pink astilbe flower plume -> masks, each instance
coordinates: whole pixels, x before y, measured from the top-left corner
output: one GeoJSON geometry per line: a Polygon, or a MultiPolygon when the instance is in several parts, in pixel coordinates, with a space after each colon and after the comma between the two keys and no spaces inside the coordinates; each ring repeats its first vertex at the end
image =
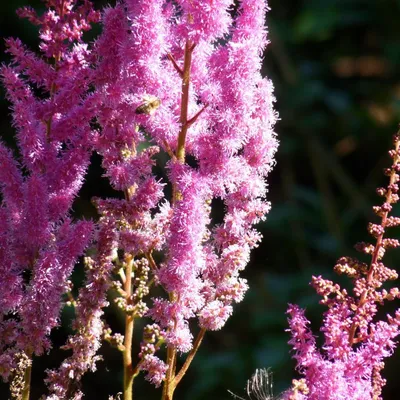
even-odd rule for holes
{"type": "MultiPolygon", "coordinates": [[[[198,318],[201,337],[206,330],[220,330],[232,313],[232,303],[241,301],[248,285],[239,275],[249,261],[250,251],[259,244],[262,236],[253,228],[269,210],[269,204],[265,199],[267,191],[266,177],[273,167],[277,141],[273,129],[277,116],[272,106],[274,100],[272,83],[261,75],[261,55],[267,43],[264,20],[267,9],[263,0],[242,0],[237,11],[233,11],[234,2],[229,0],[190,1],[126,0],[104,10],[104,31],[95,44],[99,59],[95,85],[97,93],[103,96],[98,115],[101,131],[96,144],[97,151],[103,156],[103,166],[114,188],[124,193],[124,199],[97,200],[99,210],[114,218],[119,232],[119,248],[139,260],[148,260],[155,283],[164,289],[168,296],[153,298],[147,313],[165,332],[163,338],[169,349],[168,363],[174,358],[173,353],[195,351],[202,338],[195,339],[189,327],[189,320],[198,318]],[[166,157],[170,158],[165,165],[172,195],[168,198],[165,183],[154,177],[153,166],[166,157]],[[218,198],[226,204],[222,224],[213,225],[210,215],[213,201],[218,198]]],[[[144,364],[149,374],[154,361],[152,353],[144,364]]],[[[154,372],[150,380],[158,384],[161,374],[154,372]]],[[[172,371],[170,366],[166,379],[170,380],[172,371]]]]}
{"type": "Polygon", "coordinates": [[[30,7],[19,10],[19,15],[26,18],[39,27],[41,56],[30,51],[17,39],[7,39],[6,43],[11,59],[11,64],[1,66],[0,73],[11,107],[19,156],[14,158],[10,151],[0,142],[0,191],[2,198],[0,209],[0,306],[1,312],[0,375],[8,380],[11,368],[17,369],[19,360],[41,354],[50,348],[49,334],[59,323],[62,295],[68,291],[68,279],[77,260],[84,252],[92,237],[93,223],[86,221],[74,222],[69,214],[74,200],[83,183],[95,135],[89,124],[93,114],[95,98],[87,93],[93,77],[91,67],[93,55],[81,39],[83,32],[89,29],[92,22],[98,21],[100,15],[93,11],[89,1],[79,6],[75,1],[47,0],[45,13],[39,17],[30,7]]]}
{"type": "Polygon", "coordinates": [[[101,221],[102,225],[96,236],[99,251],[94,257],[85,257],[86,275],[86,285],[80,291],[75,306],[76,317],[74,323],[75,334],[70,337],[63,349],[72,351],[72,355],[64,360],[59,369],[48,371],[47,383],[52,393],[47,399],[80,399],[83,395],[78,385],[83,374],[89,370],[96,371],[96,362],[102,358],[96,354],[100,347],[104,329],[103,314],[103,308],[107,306],[106,293],[110,286],[110,275],[114,267],[112,263],[116,246],[116,230],[105,215],[101,221]]]}
{"type": "Polygon", "coordinates": [[[374,207],[374,211],[381,220],[378,224],[369,224],[368,231],[375,240],[375,244],[361,243],[355,247],[372,259],[369,264],[350,257],[341,257],[334,268],[337,273],[348,275],[353,283],[352,295],[346,290],[333,282],[318,276],[313,276],[311,284],[322,298],[320,303],[327,306],[321,329],[324,335],[324,344],[321,351],[317,348],[315,340],[303,311],[298,306],[292,305],[288,309],[291,338],[289,342],[293,348],[298,370],[304,378],[294,381],[293,389],[285,393],[284,399],[331,399],[380,400],[382,389],[386,382],[382,377],[380,372],[384,367],[384,359],[391,356],[396,346],[396,339],[399,335],[400,313],[398,309],[394,316],[389,315],[386,322],[377,320],[378,305],[382,305],[385,300],[391,301],[400,297],[398,288],[385,289],[381,288],[386,281],[397,279],[397,272],[385,266],[382,261],[386,249],[400,246],[398,240],[383,237],[388,228],[400,225],[400,218],[389,216],[393,204],[398,202],[398,188],[400,165],[400,136],[396,135],[394,139],[394,149],[389,152],[392,162],[392,166],[384,171],[389,178],[389,185],[385,188],[379,188],[376,193],[384,199],[382,205],[374,207]]]}

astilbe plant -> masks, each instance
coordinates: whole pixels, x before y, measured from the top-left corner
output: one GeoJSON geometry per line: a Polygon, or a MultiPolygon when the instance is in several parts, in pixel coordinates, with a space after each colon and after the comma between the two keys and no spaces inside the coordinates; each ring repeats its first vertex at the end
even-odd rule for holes
{"type": "Polygon", "coordinates": [[[89,2],[72,11],[73,2],[50,0],[45,3],[49,10],[40,17],[28,7],[19,11],[19,15],[28,19],[40,28],[40,43],[41,57],[32,53],[17,39],[7,39],[7,50],[12,60],[10,65],[0,67],[1,78],[11,105],[13,124],[17,132],[16,139],[18,154],[14,156],[4,143],[0,143],[0,187],[2,198],[0,209],[0,312],[0,373],[3,379],[11,381],[11,395],[15,398],[28,398],[32,356],[40,355],[51,348],[49,334],[54,327],[58,326],[62,295],[69,291],[69,277],[78,257],[82,255],[92,237],[93,223],[85,221],[74,222],[70,216],[72,203],[82,185],[89,161],[93,138],[93,134],[89,124],[93,103],[87,91],[91,81],[90,62],[93,55],[81,39],[83,32],[90,28],[90,23],[98,21],[100,15],[93,11],[89,2]]]}
{"type": "Polygon", "coordinates": [[[238,276],[249,260],[250,251],[262,237],[252,226],[263,218],[270,206],[264,199],[266,192],[265,177],[272,167],[277,144],[273,131],[276,115],[272,108],[272,84],[260,74],[262,52],[267,42],[264,21],[266,6],[263,1],[241,1],[238,10],[234,11],[232,1],[126,1],[104,11],[104,31],[95,45],[99,60],[95,88],[103,97],[98,115],[101,133],[95,149],[103,156],[103,166],[114,188],[124,193],[124,199],[95,200],[100,214],[113,223],[118,234],[118,246],[125,256],[121,263],[118,303],[126,313],[126,326],[122,350],[124,355],[124,396],[129,399],[133,379],[140,370],[147,371],[147,378],[157,386],[164,380],[163,399],[172,399],[174,391],[190,364],[207,330],[220,330],[232,312],[232,304],[241,300],[247,288],[246,281],[238,276]],[[153,320],[145,330],[137,367],[132,366],[131,350],[134,319],[145,315],[153,320]],[[165,184],[151,172],[160,152],[168,156],[166,170],[172,193],[169,199],[166,195],[165,184]],[[225,206],[223,223],[213,226],[210,215],[215,198],[223,199],[225,206]],[[146,305],[145,298],[152,283],[163,288],[168,297],[153,297],[146,305]],[[190,319],[198,319],[199,330],[195,339],[189,327],[190,319]],[[155,353],[163,343],[167,348],[167,358],[164,362],[155,353]],[[177,369],[178,353],[189,353],[181,369],[177,369]]]}
{"type": "Polygon", "coordinates": [[[381,375],[385,359],[392,354],[396,345],[395,338],[399,336],[400,310],[396,311],[394,315],[388,315],[386,321],[377,319],[378,305],[382,305],[386,301],[392,301],[400,297],[399,289],[395,287],[388,290],[382,286],[389,280],[397,279],[398,273],[384,265],[383,258],[387,249],[400,246],[399,240],[385,237],[386,230],[400,225],[400,217],[389,216],[394,204],[398,202],[400,162],[400,135],[395,135],[394,140],[394,147],[389,153],[393,164],[384,172],[389,178],[389,183],[386,188],[379,188],[376,193],[383,198],[383,204],[372,208],[380,219],[379,223],[370,223],[367,230],[375,240],[373,244],[359,243],[355,248],[370,257],[370,262],[366,263],[354,258],[346,257],[340,258],[335,267],[336,273],[347,275],[352,281],[352,294],[337,284],[319,276],[313,276],[311,284],[322,298],[320,302],[329,308],[324,314],[322,330],[324,337],[323,351],[319,351],[303,310],[292,304],[288,309],[291,338],[289,342],[293,348],[298,370],[304,377],[299,380],[294,380],[293,388],[284,395],[283,399],[307,399],[311,400],[324,399],[338,400],[343,399],[365,400],[372,399],[377,400],[382,399],[381,393],[386,381],[381,375]]]}
{"type": "Polygon", "coordinates": [[[2,195],[0,249],[1,286],[8,289],[1,298],[1,372],[4,379],[14,377],[15,398],[29,399],[30,359],[50,349],[49,332],[58,325],[62,294],[70,290],[69,278],[74,264],[90,242],[94,224],[85,221],[73,222],[69,216],[72,202],[82,184],[92,149],[100,153],[105,173],[114,189],[121,192],[120,198],[93,199],[100,216],[94,235],[93,251],[85,257],[86,280],[76,299],[67,299],[75,308],[74,332],[63,347],[71,352],[59,368],[48,372],[49,399],[81,399],[80,380],[85,372],[95,369],[101,340],[107,340],[122,352],[124,372],[123,397],[131,400],[133,380],[142,370],[156,387],[163,383],[162,400],[172,400],[175,389],[189,367],[206,331],[221,329],[231,314],[233,303],[241,301],[248,287],[240,273],[248,263],[251,249],[258,245],[261,235],[252,227],[268,213],[266,177],[273,166],[277,142],[273,129],[277,116],[273,109],[272,83],[261,75],[262,54],[267,42],[264,20],[267,7],[263,0],[241,0],[238,5],[232,0],[123,0],[103,11],[103,30],[91,51],[82,42],[82,32],[99,18],[88,1],[79,6],[74,0],[48,0],[46,13],[39,18],[30,8],[19,12],[40,27],[42,59],[31,53],[17,40],[7,41],[14,63],[2,68],[2,75],[13,109],[21,167],[4,146],[0,147],[2,195]],[[104,320],[107,291],[117,292],[116,303],[125,315],[125,334],[113,333],[104,320]],[[134,320],[147,318],[139,355],[132,355],[134,320]],[[212,222],[211,210],[220,200],[225,208],[222,223],[212,222]],[[153,172],[156,162],[166,171],[163,180],[153,172]],[[192,332],[188,321],[197,321],[198,328],[192,332]],[[167,349],[165,361],[159,351],[162,347],[167,349]],[[187,353],[183,364],[178,360],[182,353],[187,353]]]}

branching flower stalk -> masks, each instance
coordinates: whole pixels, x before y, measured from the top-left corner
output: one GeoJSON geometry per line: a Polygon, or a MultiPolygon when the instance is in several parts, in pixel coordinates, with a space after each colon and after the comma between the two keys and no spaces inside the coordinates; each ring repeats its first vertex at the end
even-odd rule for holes
{"type": "MultiPolygon", "coordinates": [[[[392,204],[398,203],[398,185],[399,177],[398,172],[398,167],[400,159],[399,150],[400,143],[398,135],[394,140],[394,149],[389,153],[393,161],[393,166],[384,173],[390,177],[388,188],[378,188],[378,194],[386,199],[381,207],[374,207],[374,211],[381,219],[381,224],[370,224],[368,228],[369,232],[376,240],[366,278],[366,284],[358,302],[355,312],[355,317],[351,326],[349,334],[349,341],[350,345],[356,344],[364,339],[361,337],[355,337],[357,329],[360,327],[359,316],[365,305],[371,298],[371,294],[376,288],[380,286],[380,280],[376,281],[381,271],[378,269],[382,266],[378,264],[382,259],[387,247],[397,247],[399,243],[396,239],[384,239],[385,229],[387,227],[396,226],[396,222],[400,222],[398,219],[389,217],[389,213],[392,209],[392,204]]],[[[365,246],[361,243],[360,249],[368,254],[370,253],[371,249],[369,246],[365,246]]]]}
{"type": "Polygon", "coordinates": [[[368,232],[375,238],[375,244],[359,243],[356,249],[372,258],[369,264],[349,257],[340,258],[335,267],[336,273],[349,275],[353,283],[353,296],[336,284],[319,276],[312,278],[312,283],[318,294],[322,296],[321,304],[328,306],[321,330],[325,336],[324,355],[317,350],[315,340],[309,328],[303,312],[299,307],[291,305],[288,311],[290,330],[292,337],[289,343],[294,347],[297,368],[304,378],[294,381],[293,389],[285,394],[285,399],[326,399],[349,398],[357,400],[381,400],[382,389],[386,382],[381,375],[385,359],[392,354],[396,345],[394,339],[399,336],[400,310],[396,311],[394,316],[389,315],[387,321],[376,320],[378,305],[382,305],[385,300],[392,301],[400,297],[400,290],[396,286],[388,290],[382,287],[386,281],[397,279],[397,272],[385,266],[382,260],[387,249],[399,247],[400,243],[397,239],[385,238],[384,236],[388,228],[400,226],[400,218],[389,215],[398,199],[400,163],[400,137],[398,133],[394,138],[394,148],[388,152],[392,160],[392,166],[384,171],[389,178],[389,183],[386,188],[378,188],[377,193],[384,199],[382,205],[373,207],[374,212],[381,219],[379,224],[369,223],[368,232]]]}
{"type": "MultiPolygon", "coordinates": [[[[95,149],[103,156],[103,166],[114,188],[125,193],[125,200],[109,199],[97,201],[100,213],[112,216],[118,229],[120,251],[134,256],[135,260],[148,260],[155,284],[165,289],[166,297],[151,298],[153,303],[140,317],[146,316],[153,319],[154,335],[161,340],[144,341],[137,366],[130,370],[134,379],[139,369],[147,372],[147,378],[158,386],[164,381],[163,399],[172,400],[175,389],[190,365],[206,331],[220,329],[232,312],[231,303],[241,300],[247,287],[245,280],[239,278],[238,273],[247,264],[250,251],[260,239],[260,235],[250,227],[268,211],[269,205],[263,200],[266,190],[264,178],[271,168],[277,144],[272,129],[276,116],[271,107],[273,101],[271,84],[260,76],[260,55],[266,43],[264,23],[265,5],[262,1],[243,1],[235,14],[229,8],[234,4],[227,0],[208,3],[193,1],[125,1],[105,10],[103,18],[104,30],[96,45],[99,62],[97,69],[96,91],[104,97],[97,116],[102,131],[95,149]],[[151,172],[160,151],[170,155],[166,170],[173,191],[170,200],[164,192],[164,185],[151,172]],[[220,198],[227,204],[223,224],[213,226],[210,219],[212,198],[220,198]],[[188,319],[199,318],[199,331],[195,342],[189,328],[188,319]],[[154,354],[161,345],[168,347],[166,364],[154,354]],[[189,353],[179,370],[179,353],[189,353]],[[157,264],[152,256],[155,252],[158,258],[157,264]]],[[[132,389],[125,387],[124,397],[128,400],[132,389]]]]}
{"type": "MultiPolygon", "coordinates": [[[[185,164],[185,145],[187,132],[190,126],[205,108],[200,110],[195,117],[188,121],[188,111],[190,80],[190,75],[192,55],[195,45],[188,40],[185,43],[183,71],[178,66],[172,55],[169,55],[169,59],[173,62],[175,68],[181,77],[182,81],[181,109],[180,116],[181,129],[178,136],[176,156],[177,161],[181,164],[185,164]]],[[[203,328],[199,334],[194,346],[186,360],[184,367],[176,377],[176,362],[177,352],[175,348],[168,348],[167,357],[167,362],[168,368],[164,385],[163,390],[162,400],[172,400],[174,391],[190,364],[197,350],[200,345],[205,333],[203,328]]],[[[173,206],[177,201],[182,200],[182,195],[177,189],[176,185],[173,186],[172,201],[173,206]]],[[[170,301],[175,301],[174,293],[170,293],[170,301]]]]}

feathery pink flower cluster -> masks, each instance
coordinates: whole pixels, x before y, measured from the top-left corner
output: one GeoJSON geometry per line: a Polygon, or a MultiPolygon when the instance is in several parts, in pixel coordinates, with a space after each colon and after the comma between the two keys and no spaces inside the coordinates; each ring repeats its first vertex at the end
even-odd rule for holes
{"type": "Polygon", "coordinates": [[[76,333],[70,336],[62,349],[72,351],[72,355],[65,359],[58,370],[48,370],[46,382],[52,394],[46,398],[50,400],[67,399],[80,400],[84,395],[79,388],[79,383],[83,375],[88,371],[96,371],[96,362],[102,359],[97,353],[101,345],[101,340],[105,335],[105,324],[103,320],[104,309],[108,304],[106,297],[107,291],[110,287],[110,275],[115,266],[111,263],[115,257],[116,242],[117,236],[115,226],[104,216],[101,220],[101,226],[97,233],[96,238],[98,253],[92,257],[85,257],[86,277],[85,287],[80,288],[78,297],[75,304],[75,319],[73,325],[76,333]]]}
{"type": "Polygon", "coordinates": [[[400,297],[399,288],[383,289],[385,281],[397,279],[397,272],[385,266],[382,261],[386,249],[400,246],[397,239],[383,238],[387,228],[400,226],[400,218],[389,216],[393,206],[399,199],[398,193],[400,176],[400,136],[396,135],[394,139],[394,149],[389,152],[393,164],[384,172],[390,179],[387,188],[378,188],[377,193],[384,199],[382,205],[374,207],[374,211],[381,219],[380,224],[369,224],[368,231],[376,240],[375,244],[361,243],[356,246],[358,250],[371,257],[370,264],[348,257],[344,257],[338,260],[335,271],[340,274],[345,274],[353,280],[353,296],[347,290],[334,283],[319,276],[312,278],[312,285],[322,298],[321,304],[328,306],[321,330],[324,335],[323,353],[318,350],[303,310],[296,306],[291,305],[288,310],[290,330],[292,338],[289,342],[295,351],[294,357],[297,361],[297,369],[305,378],[295,382],[292,390],[285,395],[284,399],[330,399],[379,400],[385,382],[380,373],[384,366],[384,359],[391,355],[396,345],[395,338],[400,334],[400,309],[393,316],[389,315],[387,321],[376,320],[378,305],[382,305],[385,300],[391,301],[400,297]]]}
{"type": "Polygon", "coordinates": [[[201,327],[207,330],[221,329],[232,312],[232,303],[240,301],[247,289],[246,281],[238,276],[249,261],[250,250],[256,246],[262,236],[251,227],[265,217],[270,205],[264,200],[267,191],[265,178],[272,166],[277,143],[273,129],[277,116],[273,109],[272,83],[260,75],[262,52],[267,43],[264,22],[266,7],[263,1],[243,0],[236,15],[232,17],[233,1],[155,1],[127,0],[104,12],[104,31],[95,47],[100,57],[96,89],[104,95],[99,116],[102,132],[96,148],[103,157],[103,165],[113,186],[125,193],[125,200],[108,199],[99,202],[100,209],[115,216],[119,226],[119,248],[141,257],[148,257],[155,250],[165,251],[165,257],[152,269],[157,281],[169,295],[169,299],[155,297],[148,313],[166,332],[165,338],[167,345],[185,353],[192,348],[192,336],[188,323],[189,319],[197,317],[201,327]],[[163,183],[152,174],[152,166],[161,159],[160,152],[169,156],[166,166],[173,193],[170,202],[165,196],[163,183]],[[213,226],[210,215],[214,199],[222,199],[225,205],[225,214],[222,223],[213,226]]]}
{"type": "Polygon", "coordinates": [[[0,142],[0,189],[3,200],[0,209],[0,308],[2,316],[0,322],[0,373],[6,380],[22,353],[29,356],[39,355],[50,348],[49,334],[52,328],[58,325],[62,294],[67,291],[69,277],[78,257],[82,255],[92,236],[93,223],[85,221],[73,222],[69,215],[73,201],[82,185],[89,161],[92,135],[89,122],[93,114],[91,97],[86,93],[91,81],[90,63],[92,59],[91,53],[81,39],[82,33],[90,28],[90,23],[98,21],[99,15],[93,11],[89,2],[73,10],[73,1],[48,0],[48,12],[39,17],[32,9],[26,8],[19,11],[20,17],[25,17],[40,28],[42,58],[31,52],[17,39],[8,39],[6,43],[12,59],[11,65],[0,67],[1,78],[12,106],[13,123],[17,133],[18,157],[14,155],[0,142]]]}

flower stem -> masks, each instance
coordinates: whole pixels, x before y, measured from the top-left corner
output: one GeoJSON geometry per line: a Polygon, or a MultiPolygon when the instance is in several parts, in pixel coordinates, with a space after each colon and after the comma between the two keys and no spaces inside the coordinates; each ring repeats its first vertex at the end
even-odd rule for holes
{"type": "Polygon", "coordinates": [[[176,387],[176,385],[174,385],[175,371],[176,365],[176,349],[171,348],[167,348],[167,363],[169,367],[166,376],[163,388],[162,399],[163,400],[172,400],[173,398],[174,391],[176,387]]]}
{"type": "MultiPolygon", "coordinates": [[[[178,162],[182,164],[185,162],[185,149],[186,135],[189,127],[188,120],[189,87],[190,85],[190,73],[192,57],[192,53],[195,46],[188,39],[185,44],[184,61],[183,69],[181,72],[175,61],[173,61],[174,67],[179,69],[179,73],[182,78],[182,85],[181,104],[180,117],[181,129],[178,136],[178,139],[176,155],[178,162]]],[[[175,387],[173,383],[175,377],[176,359],[176,349],[168,347],[167,352],[167,360],[168,368],[163,387],[162,400],[172,400],[175,387]]],[[[181,195],[174,182],[173,187],[172,204],[181,199],[181,195]]],[[[170,300],[174,301],[174,294],[170,292],[170,300]]]]}
{"type": "Polygon", "coordinates": [[[185,159],[185,148],[186,136],[189,125],[188,122],[188,111],[189,95],[190,77],[190,73],[192,57],[192,53],[194,49],[194,45],[188,40],[185,45],[184,62],[183,72],[182,77],[182,86],[181,105],[180,120],[181,126],[181,130],[178,137],[177,156],[179,162],[184,163],[185,159]]]}
{"type": "Polygon", "coordinates": [[[24,377],[24,388],[22,394],[22,400],[29,400],[30,396],[30,392],[31,376],[32,368],[32,364],[31,361],[25,370],[24,377]]]}
{"type": "MultiPolygon", "coordinates": [[[[125,321],[125,329],[124,344],[123,359],[124,375],[123,400],[132,400],[133,396],[132,391],[134,376],[132,365],[132,344],[134,324],[134,319],[132,313],[127,313],[125,321]]],[[[125,272],[126,276],[124,290],[125,290],[127,302],[129,301],[131,295],[132,289],[131,283],[132,281],[132,275],[133,257],[130,255],[126,255],[126,270],[125,272]]]]}
{"type": "Polygon", "coordinates": [[[197,352],[201,344],[203,339],[206,332],[206,329],[202,328],[198,334],[198,335],[195,341],[192,349],[189,353],[182,367],[179,372],[176,376],[174,380],[174,383],[175,387],[177,386],[187,371],[197,352]]]}
{"type": "MultiPolygon", "coordinates": [[[[375,270],[379,257],[380,252],[383,245],[383,239],[385,231],[384,230],[376,237],[376,242],[367,274],[366,280],[369,287],[371,287],[373,281],[375,270]]],[[[385,202],[389,204],[391,203],[392,191],[391,187],[396,183],[396,179],[397,173],[393,168],[390,174],[390,179],[387,191],[385,197],[385,202]]],[[[357,342],[356,334],[358,325],[354,320],[349,331],[349,345],[351,346],[357,342]]],[[[357,316],[360,310],[366,302],[368,297],[368,293],[369,289],[365,289],[361,295],[355,315],[357,316]]],[[[393,160],[393,165],[396,165],[399,161],[400,137],[396,135],[396,139],[394,144],[395,150],[396,155],[393,160]]],[[[381,217],[381,221],[380,225],[385,228],[389,212],[390,211],[384,211],[381,217]]]]}
{"type": "MultiPolygon", "coordinates": [[[[182,79],[182,85],[181,104],[180,117],[181,129],[178,136],[178,140],[176,154],[177,161],[183,165],[185,162],[185,149],[186,137],[188,129],[195,121],[204,109],[189,120],[188,115],[190,76],[192,58],[192,53],[196,45],[187,40],[185,44],[183,71],[181,70],[174,59],[170,55],[169,57],[182,79]]],[[[190,351],[188,358],[179,374],[179,380],[175,377],[177,353],[176,349],[172,348],[167,348],[167,359],[168,369],[163,387],[162,400],[172,400],[175,388],[188,368],[201,341],[192,349],[196,349],[193,354],[190,351]]],[[[181,199],[181,194],[177,189],[175,183],[173,187],[172,204],[181,199]]],[[[170,301],[176,300],[173,293],[170,293],[170,301]]]]}
{"type": "Polygon", "coordinates": [[[201,344],[207,329],[202,328],[200,331],[193,345],[192,349],[189,353],[184,363],[179,372],[175,376],[176,358],[176,350],[168,348],[168,355],[169,365],[173,365],[173,368],[168,370],[166,379],[163,390],[162,400],[173,400],[174,391],[184,376],[191,364],[201,344]]]}

